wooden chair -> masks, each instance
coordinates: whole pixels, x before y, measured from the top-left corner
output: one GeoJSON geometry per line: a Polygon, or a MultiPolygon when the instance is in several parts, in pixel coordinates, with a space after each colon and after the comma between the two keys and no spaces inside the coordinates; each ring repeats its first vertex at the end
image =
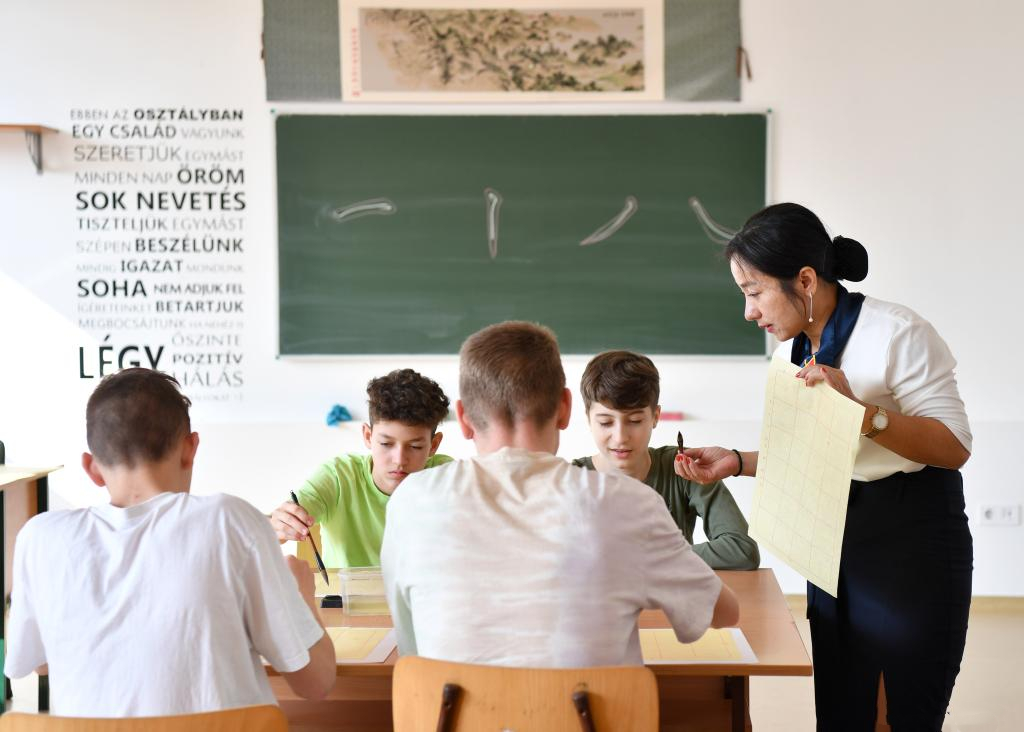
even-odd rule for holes
{"type": "Polygon", "coordinates": [[[430,732],[510,729],[533,732],[580,730],[584,732],[655,732],[658,728],[658,696],[655,676],[648,668],[638,666],[549,669],[517,668],[463,664],[409,656],[400,658],[394,669],[392,703],[395,732],[430,732]]]}
{"type": "Polygon", "coordinates": [[[284,713],[275,705],[260,705],[213,712],[171,716],[126,718],[116,719],[61,717],[11,712],[0,717],[0,732],[195,732],[199,730],[206,732],[288,732],[288,724],[284,713]]]}

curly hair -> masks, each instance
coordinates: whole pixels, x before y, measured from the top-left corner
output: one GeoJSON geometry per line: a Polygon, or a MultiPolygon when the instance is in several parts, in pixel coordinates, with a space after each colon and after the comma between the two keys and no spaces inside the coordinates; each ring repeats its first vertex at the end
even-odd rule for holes
{"type": "Polygon", "coordinates": [[[380,421],[396,421],[407,425],[429,427],[434,430],[447,414],[450,401],[436,382],[410,369],[400,369],[391,372],[384,376],[372,379],[367,385],[370,425],[380,421]]]}

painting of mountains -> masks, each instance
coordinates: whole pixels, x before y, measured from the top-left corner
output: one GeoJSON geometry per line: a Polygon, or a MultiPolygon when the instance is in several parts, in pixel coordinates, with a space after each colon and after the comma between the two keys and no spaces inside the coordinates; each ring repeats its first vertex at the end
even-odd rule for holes
{"type": "Polygon", "coordinates": [[[358,12],[358,36],[350,58],[358,60],[359,90],[365,93],[453,96],[457,98],[503,95],[603,97],[612,94],[649,99],[653,90],[649,77],[647,47],[650,34],[644,7],[599,7],[533,8],[495,8],[361,7],[358,12]]]}

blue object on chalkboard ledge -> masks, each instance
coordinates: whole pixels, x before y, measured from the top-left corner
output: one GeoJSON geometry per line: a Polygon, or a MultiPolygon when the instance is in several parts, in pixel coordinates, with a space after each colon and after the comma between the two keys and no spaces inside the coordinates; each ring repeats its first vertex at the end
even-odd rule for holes
{"type": "Polygon", "coordinates": [[[353,418],[349,411],[342,405],[335,404],[331,409],[326,418],[326,422],[328,426],[337,426],[339,423],[353,421],[353,418]]]}

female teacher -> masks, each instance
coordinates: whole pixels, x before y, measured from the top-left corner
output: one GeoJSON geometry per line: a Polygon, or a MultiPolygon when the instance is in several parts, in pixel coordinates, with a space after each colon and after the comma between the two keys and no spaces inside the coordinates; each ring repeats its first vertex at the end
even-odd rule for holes
{"type": "MultiPolygon", "coordinates": [[[[879,675],[883,674],[892,730],[940,730],[964,650],[971,593],[973,547],[965,513],[960,468],[970,456],[971,433],[954,374],[955,359],[933,327],[909,308],[847,291],[839,280],[861,281],[867,274],[867,252],[859,242],[841,236],[831,239],[817,216],[801,205],[786,203],[770,206],[751,217],[725,248],[734,278],[745,299],[744,317],[784,341],[776,353],[790,358],[809,388],[825,384],[866,407],[848,504],[837,600],[809,582],[807,611],[812,636],[817,730],[874,730],[879,675]]],[[[755,476],[758,454],[717,447],[689,448],[674,464],[681,477],[706,483],[732,475],[755,476]]]]}

